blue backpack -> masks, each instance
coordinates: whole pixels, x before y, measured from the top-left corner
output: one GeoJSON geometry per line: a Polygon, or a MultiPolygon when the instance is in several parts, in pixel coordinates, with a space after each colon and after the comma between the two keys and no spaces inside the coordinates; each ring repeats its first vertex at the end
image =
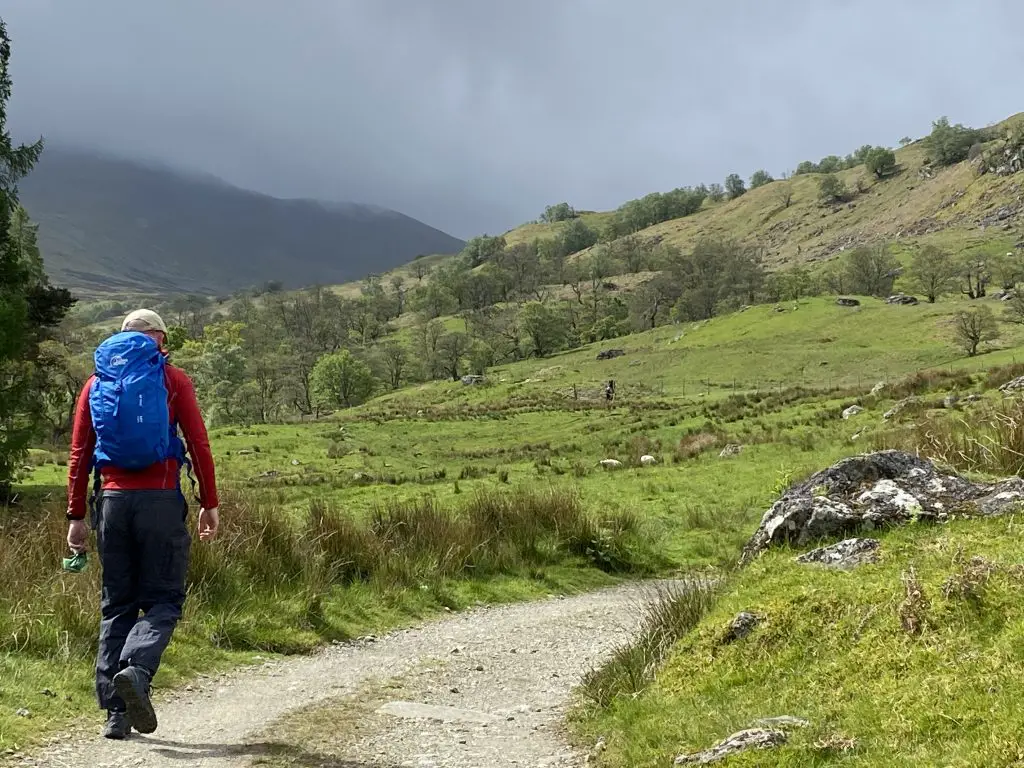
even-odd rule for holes
{"type": "Polygon", "coordinates": [[[155,341],[143,333],[128,331],[113,335],[99,345],[95,353],[95,373],[89,396],[90,413],[97,440],[92,464],[96,472],[104,466],[114,466],[128,470],[141,470],[172,457],[184,463],[184,449],[177,433],[177,425],[170,422],[167,389],[165,379],[165,358],[155,341]]]}

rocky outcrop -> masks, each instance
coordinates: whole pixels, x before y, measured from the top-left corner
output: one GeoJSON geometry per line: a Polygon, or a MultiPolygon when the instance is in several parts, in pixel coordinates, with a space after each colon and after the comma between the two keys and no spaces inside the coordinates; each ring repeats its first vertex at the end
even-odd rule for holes
{"type": "Polygon", "coordinates": [[[727,627],[725,632],[721,640],[721,644],[725,645],[745,638],[763,621],[763,617],[757,614],[751,612],[743,611],[736,615],[727,627]]]}
{"type": "Polygon", "coordinates": [[[842,413],[842,419],[847,420],[858,415],[864,411],[862,407],[858,405],[852,405],[845,409],[842,413]]]}
{"type": "Polygon", "coordinates": [[[599,352],[596,357],[597,360],[607,360],[616,358],[625,355],[625,351],[622,349],[607,349],[599,352]]]}
{"type": "Polygon", "coordinates": [[[817,564],[830,568],[848,570],[863,564],[877,561],[879,548],[881,543],[878,539],[864,538],[852,538],[844,540],[832,545],[815,549],[796,558],[796,561],[802,564],[817,564]]]}
{"type": "Polygon", "coordinates": [[[837,305],[845,307],[856,307],[860,306],[860,301],[856,299],[847,297],[841,297],[836,300],[837,305]]]}
{"type": "Polygon", "coordinates": [[[916,305],[920,303],[917,297],[901,293],[890,296],[886,299],[886,304],[905,305],[916,305]]]}
{"type": "Polygon", "coordinates": [[[734,734],[708,749],[697,753],[679,756],[674,760],[674,765],[707,765],[720,762],[733,755],[751,749],[767,749],[780,746],[786,743],[787,737],[785,732],[777,729],[757,728],[751,728],[734,734]]]}
{"type": "Polygon", "coordinates": [[[1014,477],[994,484],[972,482],[958,475],[942,473],[933,463],[909,453],[898,451],[882,451],[847,458],[787,490],[764,515],[757,530],[744,548],[740,563],[749,563],[769,547],[781,544],[804,546],[813,542],[843,538],[858,533],[919,520],[946,521],[955,515],[994,515],[1018,508],[1024,500],[1024,479],[1014,477]]]}

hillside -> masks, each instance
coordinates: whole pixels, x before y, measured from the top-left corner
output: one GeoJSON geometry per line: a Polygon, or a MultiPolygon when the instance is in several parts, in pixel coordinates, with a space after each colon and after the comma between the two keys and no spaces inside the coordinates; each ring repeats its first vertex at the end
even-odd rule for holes
{"type": "Polygon", "coordinates": [[[34,171],[19,185],[22,202],[40,226],[40,243],[51,278],[85,296],[130,292],[193,292],[219,294],[276,280],[289,287],[343,282],[403,264],[420,254],[457,252],[463,242],[400,213],[371,206],[302,200],[284,200],[236,188],[212,178],[182,174],[168,169],[64,148],[48,147],[34,171]]]}
{"type": "MultiPolygon", "coordinates": [[[[927,168],[923,139],[896,150],[897,172],[881,180],[872,176],[863,165],[838,172],[851,197],[842,204],[824,205],[819,201],[820,173],[799,174],[752,189],[738,198],[715,203],[707,200],[696,214],[663,222],[639,231],[639,236],[659,238],[685,249],[704,237],[728,237],[757,243],[765,248],[769,265],[778,267],[825,260],[857,245],[885,241],[908,247],[933,242],[957,250],[991,246],[998,251],[1021,240],[1024,209],[1024,184],[1018,175],[976,174],[969,160],[941,169],[927,168]],[[784,203],[783,192],[791,194],[788,206],[784,203]]],[[[509,245],[559,236],[567,222],[548,224],[531,222],[504,233],[509,245]]],[[[581,217],[587,225],[600,231],[612,217],[612,212],[586,214],[581,217]]],[[[1000,137],[1024,121],[1024,112],[988,129],[1000,137]]]]}

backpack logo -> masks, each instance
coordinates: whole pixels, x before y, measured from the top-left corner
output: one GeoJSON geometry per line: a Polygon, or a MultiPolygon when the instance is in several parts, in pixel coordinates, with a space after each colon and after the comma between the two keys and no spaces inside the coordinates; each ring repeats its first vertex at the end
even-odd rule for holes
{"type": "Polygon", "coordinates": [[[122,367],[128,364],[128,358],[120,354],[116,354],[111,357],[109,362],[110,366],[115,367],[122,367]]]}

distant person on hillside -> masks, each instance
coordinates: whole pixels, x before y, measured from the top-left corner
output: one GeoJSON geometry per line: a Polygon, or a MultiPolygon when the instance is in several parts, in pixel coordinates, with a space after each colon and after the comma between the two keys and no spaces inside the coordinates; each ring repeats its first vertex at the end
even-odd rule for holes
{"type": "Polygon", "coordinates": [[[605,395],[606,401],[610,403],[614,400],[615,392],[615,385],[614,380],[610,380],[606,383],[605,390],[605,395]]]}
{"type": "Polygon", "coordinates": [[[219,524],[217,492],[212,455],[192,383],[185,373],[167,362],[166,327],[155,311],[138,310],[125,317],[121,332],[102,342],[95,352],[95,374],[85,382],[77,402],[68,469],[68,545],[75,553],[85,552],[88,533],[85,520],[90,474],[95,478],[89,505],[102,571],[101,621],[96,669],[96,691],[100,707],[108,713],[103,735],[112,739],[124,739],[133,727],[141,733],[153,733],[158,722],[150,698],[150,684],[182,613],[191,538],[186,523],[188,506],[180,485],[181,464],[194,467],[199,487],[198,535],[202,541],[215,538],[219,524]],[[187,443],[190,463],[178,433],[179,425],[187,443]]]}

